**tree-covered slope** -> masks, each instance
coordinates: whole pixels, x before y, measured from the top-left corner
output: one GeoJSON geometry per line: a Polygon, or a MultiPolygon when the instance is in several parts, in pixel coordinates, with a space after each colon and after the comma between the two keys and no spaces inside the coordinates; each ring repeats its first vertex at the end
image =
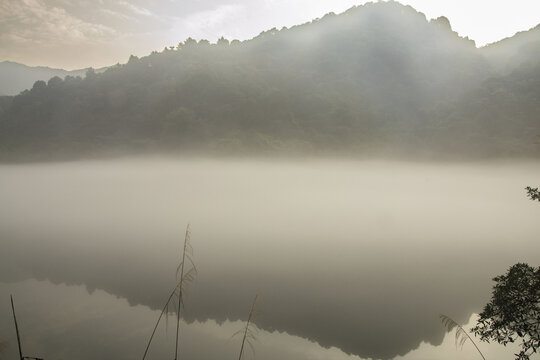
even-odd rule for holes
{"type": "Polygon", "coordinates": [[[272,29],[251,40],[242,42],[222,39],[216,44],[188,39],[177,46],[140,58],[132,57],[127,64],[114,67],[100,74],[89,72],[85,78],[53,78],[47,83],[37,81],[32,89],[0,104],[0,139],[3,159],[76,157],[116,152],[133,153],[156,151],[191,152],[276,153],[332,153],[441,156],[464,155],[477,156],[538,155],[540,151],[529,135],[540,132],[538,117],[538,67],[530,66],[508,75],[502,75],[473,43],[453,33],[446,17],[430,21],[410,7],[394,2],[381,2],[352,8],[341,15],[329,14],[310,23],[287,29],[272,29]],[[467,137],[474,137],[474,146],[463,147],[467,137]]]}
{"type": "Polygon", "coordinates": [[[536,65],[540,57],[540,24],[528,31],[520,32],[511,37],[486,46],[479,50],[486,58],[492,67],[502,74],[507,74],[520,67],[527,66],[536,65]]]}

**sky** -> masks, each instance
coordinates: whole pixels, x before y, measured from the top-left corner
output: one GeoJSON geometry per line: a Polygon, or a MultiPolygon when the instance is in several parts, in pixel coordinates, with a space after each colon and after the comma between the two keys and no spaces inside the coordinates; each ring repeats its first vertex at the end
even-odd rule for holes
{"type": "MultiPolygon", "coordinates": [[[[330,12],[340,13],[355,5],[361,5],[367,1],[357,0],[128,0],[0,0],[0,61],[7,60],[19,62],[33,66],[45,66],[68,69],[92,67],[96,68],[126,62],[130,55],[143,56],[155,50],[161,51],[165,46],[173,46],[189,37],[214,41],[220,37],[243,40],[252,38],[265,30],[304,23],[330,12]]],[[[407,4],[424,13],[428,19],[446,15],[455,31],[476,41],[477,46],[482,46],[531,28],[540,23],[540,0],[400,0],[402,4],[407,4]]]]}

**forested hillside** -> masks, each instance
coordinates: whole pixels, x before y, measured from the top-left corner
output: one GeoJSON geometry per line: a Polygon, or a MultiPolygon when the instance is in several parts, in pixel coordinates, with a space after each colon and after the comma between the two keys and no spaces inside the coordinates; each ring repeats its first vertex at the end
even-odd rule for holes
{"type": "Polygon", "coordinates": [[[504,39],[498,42],[480,49],[481,53],[486,56],[491,65],[499,72],[506,74],[511,72],[518,67],[529,66],[537,64],[540,58],[540,23],[535,28],[515,34],[513,37],[504,39]]]}
{"type": "Polygon", "coordinates": [[[0,98],[0,148],[2,160],[51,159],[153,152],[231,154],[334,154],[427,157],[435,158],[472,157],[540,156],[536,135],[540,133],[540,59],[534,55],[540,39],[538,28],[519,34],[519,47],[511,39],[478,50],[472,40],[458,37],[445,17],[430,21],[410,7],[394,2],[380,2],[352,8],[341,15],[329,14],[310,23],[286,29],[272,29],[251,40],[242,42],[220,39],[216,44],[192,39],[142,58],[131,57],[127,64],[110,68],[103,73],[88,72],[85,78],[69,77],[36,82],[32,89],[12,98],[0,98]]]}

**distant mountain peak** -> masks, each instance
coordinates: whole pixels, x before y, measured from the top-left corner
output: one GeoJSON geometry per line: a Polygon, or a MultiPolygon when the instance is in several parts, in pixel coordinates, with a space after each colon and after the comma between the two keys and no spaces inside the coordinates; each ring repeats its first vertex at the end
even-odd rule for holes
{"type": "MultiPolygon", "coordinates": [[[[328,15],[304,24],[281,30],[273,28],[250,40],[238,42],[222,39],[215,44],[189,38],[181,44],[139,58],[132,55],[127,64],[111,67],[101,75],[90,71],[84,79],[72,77],[34,84],[36,77],[25,86],[33,89],[13,98],[0,98],[0,144],[14,154],[40,155],[48,151],[83,155],[101,151],[194,151],[222,152],[233,151],[315,151],[373,152],[432,151],[488,156],[507,154],[540,154],[535,144],[538,128],[538,62],[540,58],[540,31],[534,30],[520,34],[493,47],[478,49],[472,41],[457,35],[446,16],[428,20],[424,14],[394,0],[355,6],[338,15],[328,15]]],[[[0,85],[14,83],[0,78],[0,85]]]]}
{"type": "MultiPolygon", "coordinates": [[[[56,76],[64,79],[67,76],[77,76],[84,77],[87,69],[68,70],[57,68],[53,68],[46,66],[30,66],[12,61],[6,60],[0,62],[0,96],[9,95],[15,95],[24,90],[32,88],[33,84],[38,80],[47,81],[56,76]]],[[[105,71],[107,67],[96,69],[95,72],[99,73],[105,71]]]]}

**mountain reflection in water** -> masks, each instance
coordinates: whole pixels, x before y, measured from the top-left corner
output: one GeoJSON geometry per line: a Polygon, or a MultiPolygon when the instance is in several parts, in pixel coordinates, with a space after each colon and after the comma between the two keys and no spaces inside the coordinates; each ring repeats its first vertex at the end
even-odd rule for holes
{"type": "MultiPolygon", "coordinates": [[[[123,299],[112,296],[101,290],[90,293],[82,286],[55,285],[47,281],[26,280],[18,283],[0,283],[0,294],[17,293],[18,322],[21,328],[24,354],[31,356],[40,356],[46,359],[70,358],[84,360],[107,359],[130,360],[140,358],[158,312],[143,306],[131,306],[123,299]]],[[[181,323],[181,358],[200,360],[205,359],[237,359],[241,338],[231,336],[245,324],[240,321],[218,323],[212,319],[203,322],[181,323]]],[[[361,360],[357,355],[348,355],[336,347],[324,348],[312,341],[283,332],[259,330],[254,344],[255,356],[247,350],[245,359],[273,360],[277,359],[292,360],[361,360]]],[[[456,350],[452,333],[447,335],[441,345],[435,346],[424,343],[399,359],[407,360],[430,359],[446,359],[458,356],[473,359],[478,356],[471,344],[466,344],[461,352],[456,350]]],[[[174,350],[174,321],[169,321],[168,330],[163,325],[157,333],[147,359],[161,359],[170,358],[174,350]]],[[[9,301],[1,301],[0,317],[3,325],[0,329],[0,338],[8,341],[8,347],[2,354],[3,358],[14,358],[18,356],[15,333],[12,325],[9,301]]],[[[503,347],[497,344],[482,344],[481,349],[489,359],[498,360],[510,359],[517,350],[517,346],[503,347]]],[[[474,323],[472,317],[469,326],[474,323]]]]}
{"type": "MultiPolygon", "coordinates": [[[[234,357],[236,346],[226,341],[245,319],[254,293],[260,292],[263,314],[255,321],[264,331],[257,344],[257,358],[348,358],[348,353],[364,358],[389,358],[401,355],[432,358],[453,356],[442,343],[445,333],[437,315],[444,312],[464,324],[490,298],[491,279],[519,260],[534,264],[540,254],[536,226],[540,209],[524,197],[523,186],[533,184],[540,176],[538,163],[447,164],[443,165],[390,162],[275,161],[140,160],[4,166],[0,170],[0,234],[2,249],[0,256],[0,290],[4,300],[13,291],[28,338],[27,346],[38,356],[66,357],[83,354],[89,358],[130,358],[137,357],[172,286],[185,226],[190,221],[199,276],[189,289],[186,304],[187,333],[183,339],[187,357],[197,359],[234,357]],[[83,285],[93,293],[90,297],[83,288],[52,284],[83,285]],[[87,341],[83,347],[71,336],[87,341]]],[[[2,306],[2,336],[12,333],[9,306],[2,306]]],[[[173,332],[154,345],[156,359],[167,355],[164,342],[174,340],[173,332]]],[[[489,358],[503,358],[508,349],[495,345],[489,358]]]]}

